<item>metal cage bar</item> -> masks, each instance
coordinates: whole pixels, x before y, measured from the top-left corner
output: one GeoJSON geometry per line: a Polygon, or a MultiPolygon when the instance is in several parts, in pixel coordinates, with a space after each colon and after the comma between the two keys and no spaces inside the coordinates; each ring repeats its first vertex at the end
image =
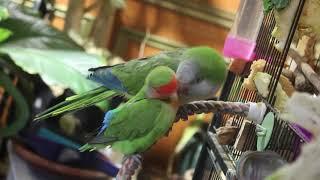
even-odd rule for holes
{"type": "MultiPolygon", "coordinates": [[[[228,101],[240,101],[244,102],[251,101],[255,102],[260,101],[267,103],[268,108],[268,112],[271,111],[277,114],[276,110],[273,107],[275,100],[275,91],[280,78],[281,72],[284,67],[288,51],[292,42],[293,37],[296,30],[300,15],[302,11],[305,0],[300,0],[292,25],[283,50],[282,52],[278,51],[274,46],[274,44],[279,42],[270,35],[275,25],[275,19],[272,12],[264,15],[264,16],[262,25],[258,35],[255,53],[256,51],[256,59],[265,59],[267,62],[264,71],[272,76],[269,86],[269,94],[267,98],[262,97],[254,91],[246,90],[242,87],[243,77],[249,74],[249,68],[252,63],[247,63],[246,69],[242,76],[238,76],[229,71],[228,77],[221,94],[220,99],[228,101]]],[[[304,139],[294,132],[290,125],[280,119],[276,116],[274,129],[269,143],[266,149],[271,150],[276,152],[289,162],[294,160],[298,155],[300,151],[300,146],[304,143],[304,139]]],[[[219,156],[215,153],[227,153],[234,165],[243,152],[247,150],[256,150],[256,138],[255,125],[251,122],[245,146],[243,151],[235,149],[232,145],[222,146],[223,152],[211,151],[214,152],[214,156],[219,156]]],[[[199,159],[195,173],[194,179],[217,179],[221,178],[220,172],[214,167],[219,166],[223,166],[224,162],[217,161],[213,161],[210,165],[212,172],[207,176],[203,176],[197,172],[205,168],[201,168],[209,162],[203,157],[209,157],[210,151],[214,147],[210,145],[210,137],[205,145],[204,145],[202,153],[202,158],[199,159]]],[[[213,119],[210,127],[208,131],[209,133],[215,133],[215,129],[225,125],[226,121],[231,118],[233,121],[233,125],[239,127],[242,125],[244,118],[234,115],[223,115],[219,113],[216,113],[213,119]]],[[[225,175],[227,170],[222,168],[222,171],[225,175]]],[[[320,60],[317,61],[320,65],[320,60]]]]}

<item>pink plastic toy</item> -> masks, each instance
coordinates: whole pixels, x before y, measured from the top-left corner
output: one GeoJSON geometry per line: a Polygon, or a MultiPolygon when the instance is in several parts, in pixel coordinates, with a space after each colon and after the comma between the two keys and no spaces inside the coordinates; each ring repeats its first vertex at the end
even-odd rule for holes
{"type": "Polygon", "coordinates": [[[263,9],[262,0],[241,0],[239,8],[234,23],[226,39],[223,52],[226,57],[242,59],[246,61],[250,61],[254,60],[255,55],[254,51],[259,30],[261,26],[263,18],[263,9]]]}

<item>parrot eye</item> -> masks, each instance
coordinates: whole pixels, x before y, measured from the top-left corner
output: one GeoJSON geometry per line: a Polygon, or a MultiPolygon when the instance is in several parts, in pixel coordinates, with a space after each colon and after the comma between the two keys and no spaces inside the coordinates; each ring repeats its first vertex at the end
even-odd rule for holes
{"type": "Polygon", "coordinates": [[[197,84],[201,82],[202,80],[202,78],[200,77],[196,77],[198,78],[194,79],[193,84],[197,84]]]}

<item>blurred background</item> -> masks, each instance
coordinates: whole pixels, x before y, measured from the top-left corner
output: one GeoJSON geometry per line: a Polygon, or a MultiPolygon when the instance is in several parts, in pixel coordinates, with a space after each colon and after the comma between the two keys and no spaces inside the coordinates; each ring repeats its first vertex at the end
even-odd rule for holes
{"type": "Polygon", "coordinates": [[[232,23],[239,1],[237,0],[228,1],[218,0],[190,0],[186,1],[176,0],[164,0],[160,1],[152,0],[118,0],[103,1],[87,0],[72,1],[62,0],[55,0],[54,5],[55,9],[51,24],[61,30],[68,31],[72,30],[85,38],[91,38],[98,47],[105,47],[115,54],[127,59],[135,58],[140,55],[145,56],[154,54],[161,50],[194,45],[208,45],[221,51],[223,47],[224,40],[232,23]],[[143,53],[140,50],[143,43],[145,49],[143,53]]]}
{"type": "MultiPolygon", "coordinates": [[[[0,54],[1,72],[4,76],[0,80],[0,103],[1,127],[0,131],[1,153],[0,176],[4,178],[9,174],[12,179],[20,177],[16,174],[32,174],[33,170],[26,172],[17,170],[23,168],[13,165],[21,163],[15,157],[20,157],[29,164],[40,166],[44,172],[50,172],[56,175],[59,165],[63,165],[64,171],[58,171],[62,177],[78,175],[76,173],[67,175],[62,173],[71,172],[81,169],[91,169],[84,177],[91,175],[95,177],[114,176],[121,158],[118,154],[109,151],[90,154],[76,152],[76,147],[83,143],[86,137],[80,136],[85,132],[89,132],[96,128],[101,121],[106,110],[114,108],[119,102],[116,98],[111,102],[104,102],[96,106],[34,125],[30,123],[34,115],[74,94],[83,92],[98,86],[84,79],[88,68],[106,65],[112,65],[140,57],[153,55],[160,51],[197,45],[207,45],[222,52],[224,42],[232,23],[240,0],[225,1],[221,0],[1,0],[0,5],[7,9],[0,12],[0,54]],[[99,164],[93,162],[94,158],[99,164]],[[75,168],[70,171],[69,167],[75,168]]],[[[176,123],[169,136],[162,139],[146,153],[140,179],[156,179],[181,178],[185,175],[191,178],[187,171],[194,168],[203,139],[203,132],[212,118],[212,114],[201,114],[203,115],[189,117],[190,121],[176,123]]],[[[27,164],[24,168],[29,169],[27,164]]]]}

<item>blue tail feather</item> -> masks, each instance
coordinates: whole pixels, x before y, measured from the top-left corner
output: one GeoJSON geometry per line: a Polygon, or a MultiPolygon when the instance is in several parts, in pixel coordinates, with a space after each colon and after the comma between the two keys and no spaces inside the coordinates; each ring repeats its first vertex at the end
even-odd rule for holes
{"type": "Polygon", "coordinates": [[[111,111],[106,112],[103,122],[103,124],[101,128],[100,129],[98,134],[100,134],[106,130],[104,129],[107,129],[110,123],[111,119],[112,119],[114,114],[113,110],[109,110],[111,111]]]}
{"type": "Polygon", "coordinates": [[[99,83],[112,90],[117,90],[123,92],[127,92],[126,88],[124,86],[120,80],[114,75],[112,74],[111,69],[101,68],[102,69],[97,69],[88,76],[88,80],[89,79],[99,83]]]}

